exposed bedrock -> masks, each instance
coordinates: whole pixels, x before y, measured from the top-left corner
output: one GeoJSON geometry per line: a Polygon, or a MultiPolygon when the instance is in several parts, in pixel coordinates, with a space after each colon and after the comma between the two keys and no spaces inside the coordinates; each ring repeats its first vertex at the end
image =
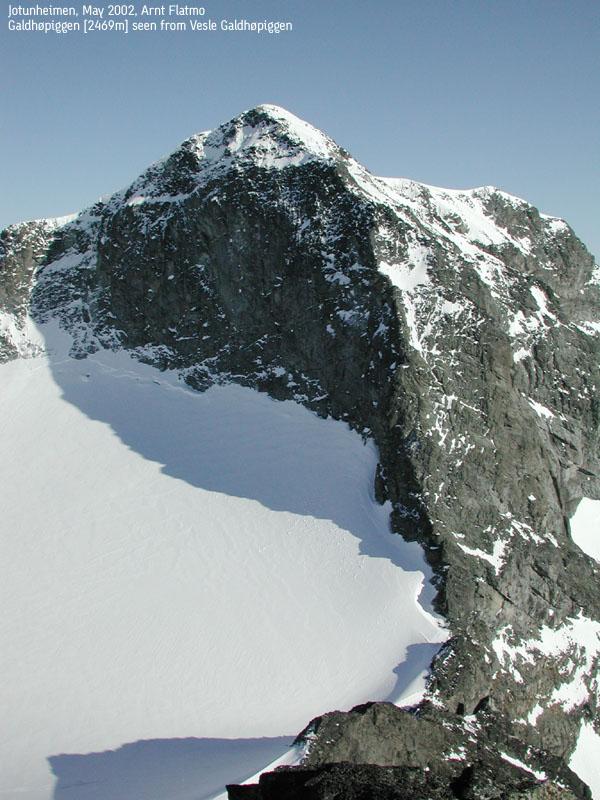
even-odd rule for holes
{"type": "MultiPolygon", "coordinates": [[[[502,761],[499,749],[584,796],[582,785],[567,766],[583,718],[598,721],[599,569],[570,539],[569,519],[582,496],[600,498],[598,367],[600,292],[595,262],[564,221],[542,216],[531,205],[491,188],[454,192],[373,176],[327,138],[278,109],[260,107],[209,133],[190,138],[170,157],[154,165],[128,189],[84,212],[68,224],[25,223],[2,234],[0,309],[20,324],[28,308],[38,322],[57,318],[74,339],[72,356],[82,358],[100,347],[121,348],[162,369],[174,369],[198,391],[216,382],[236,381],[344,421],[377,443],[381,459],[374,486],[378,499],[392,501],[392,531],[421,544],[436,577],[436,610],[446,618],[451,636],[433,662],[427,693],[418,711],[409,713],[378,704],[346,715],[327,715],[312,726],[306,768],[340,762],[394,766],[376,779],[388,786],[377,797],[404,797],[396,778],[409,788],[420,780],[432,797],[522,797],[518,776],[503,795],[480,788],[502,761]],[[472,766],[460,794],[448,786],[472,766]],[[371,758],[378,747],[395,754],[391,761],[371,758]],[[431,776],[411,772],[427,763],[431,776]]],[[[318,787],[297,795],[295,786],[314,774],[305,770],[262,780],[258,797],[329,797],[329,781],[357,787],[343,797],[375,797],[359,786],[375,785],[370,768],[345,765],[315,772],[318,787]]],[[[9,330],[0,355],[5,359],[21,352],[9,330]]]]}

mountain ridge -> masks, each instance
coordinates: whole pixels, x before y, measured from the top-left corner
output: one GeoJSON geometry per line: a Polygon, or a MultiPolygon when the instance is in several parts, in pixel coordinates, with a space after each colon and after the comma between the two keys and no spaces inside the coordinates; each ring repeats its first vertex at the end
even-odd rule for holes
{"type": "MultiPolygon", "coordinates": [[[[288,141],[289,145],[303,149],[306,157],[328,161],[343,158],[351,159],[373,178],[405,190],[408,195],[414,194],[415,189],[442,192],[449,195],[499,195],[509,202],[513,202],[533,208],[526,200],[489,184],[463,189],[453,189],[429,184],[411,179],[376,175],[361,165],[342,147],[316,128],[280,106],[272,104],[260,104],[245,111],[214,129],[209,129],[191,135],[172,151],[155,161],[128,186],[102,198],[97,202],[104,203],[115,197],[119,198],[132,194],[134,188],[147,175],[165,165],[168,161],[193,145],[199,156],[205,155],[204,143],[212,138],[217,141],[209,149],[217,150],[217,157],[228,149],[226,142],[228,138],[236,144],[231,153],[252,149],[253,137],[248,141],[243,141],[243,127],[254,129],[259,125],[270,126],[269,133],[278,133],[280,142],[288,141]],[[305,130],[309,135],[302,135],[305,130]],[[238,141],[241,133],[242,141],[238,141]]],[[[45,222],[59,226],[72,222],[82,211],[53,218],[36,218],[12,224],[6,227],[11,228],[26,224],[45,222]]],[[[566,224],[563,218],[547,214],[539,214],[543,218],[566,224]]],[[[273,164],[282,168],[288,165],[283,154],[278,153],[280,161],[273,164]]],[[[270,138],[261,134],[260,138],[270,138]]],[[[208,160],[216,160],[214,155],[208,160]]],[[[94,203],[86,208],[94,208],[94,203]]]]}
{"type": "MultiPolygon", "coordinates": [[[[276,106],[258,106],[209,133],[195,135],[121,191],[59,228],[43,221],[10,228],[2,234],[4,291],[4,359],[28,353],[27,314],[41,322],[56,318],[74,339],[70,354],[80,359],[102,348],[126,349],[144,363],[175,371],[195,390],[233,381],[306,406],[320,415],[341,419],[378,445],[380,460],[375,488],[379,500],[391,502],[393,531],[420,543],[436,576],[437,608],[448,620],[453,636],[434,660],[427,693],[416,715],[460,732],[463,765],[473,759],[472,737],[485,754],[510,742],[510,756],[540,769],[585,796],[567,766],[582,720],[597,720],[598,619],[598,567],[571,542],[568,521],[582,496],[600,500],[598,373],[599,292],[597,266],[565,222],[541,214],[526,202],[494,189],[444,190],[410,181],[374,177],[327,137],[276,106]],[[579,644],[581,624],[589,627],[588,647],[579,644]]],[[[330,734],[315,737],[306,765],[360,759],[374,747],[374,733],[365,729],[363,751],[328,746],[330,734]]],[[[415,736],[418,767],[444,761],[449,740],[431,749],[426,726],[401,721],[392,736],[415,736]]],[[[357,715],[336,720],[349,737],[357,715]]]]}

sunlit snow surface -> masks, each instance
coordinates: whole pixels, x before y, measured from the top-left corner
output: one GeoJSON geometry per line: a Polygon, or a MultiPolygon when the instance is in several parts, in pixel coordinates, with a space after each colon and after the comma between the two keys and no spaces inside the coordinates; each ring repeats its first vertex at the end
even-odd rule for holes
{"type": "Polygon", "coordinates": [[[599,760],[600,750],[600,736],[595,731],[591,723],[585,722],[581,728],[577,746],[570,760],[570,767],[581,779],[587,783],[592,793],[593,800],[600,800],[600,764],[599,760]]]}
{"type": "Polygon", "coordinates": [[[400,699],[422,690],[424,670],[447,632],[416,602],[426,570],[420,549],[388,534],[389,508],[376,505],[372,490],[377,451],[341,423],[320,419],[300,406],[230,384],[196,395],[171,376],[140,364],[124,353],[102,352],[82,361],[66,357],[66,338],[49,329],[45,333],[52,354],[0,366],[0,410],[2,511],[1,668],[0,797],[27,800],[120,800],[196,800],[216,794],[226,781],[242,780],[285,752],[288,739],[318,713],[372,699],[400,699]]]}
{"type": "Polygon", "coordinates": [[[588,555],[600,562],[600,500],[596,500],[588,498],[583,498],[580,502],[570,522],[572,538],[577,545],[588,555]]]}

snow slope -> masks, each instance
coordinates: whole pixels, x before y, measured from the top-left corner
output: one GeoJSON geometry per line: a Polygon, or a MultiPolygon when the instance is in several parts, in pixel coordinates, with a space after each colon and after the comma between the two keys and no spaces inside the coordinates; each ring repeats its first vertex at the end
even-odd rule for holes
{"type": "Polygon", "coordinates": [[[590,788],[594,800],[600,800],[600,765],[598,761],[598,755],[600,751],[600,737],[591,723],[585,721],[582,725],[576,748],[570,759],[570,767],[590,788]]]}
{"type": "Polygon", "coordinates": [[[600,562],[600,500],[596,500],[584,497],[580,502],[575,513],[570,521],[571,533],[574,542],[588,555],[600,562]]]}
{"type": "Polygon", "coordinates": [[[447,632],[417,601],[427,571],[419,547],[388,534],[388,508],[375,504],[371,487],[378,454],[342,423],[320,419],[301,407],[234,385],[215,387],[200,395],[187,390],[174,375],[160,373],[122,353],[101,352],[81,361],[66,356],[70,341],[53,326],[43,330],[49,354],[0,366],[0,412],[2,511],[1,560],[8,567],[0,596],[0,704],[3,720],[0,736],[0,797],[8,799],[197,800],[217,794],[224,782],[244,779],[283,754],[290,738],[316,714],[371,699],[413,700],[423,688],[423,672],[447,632]]]}

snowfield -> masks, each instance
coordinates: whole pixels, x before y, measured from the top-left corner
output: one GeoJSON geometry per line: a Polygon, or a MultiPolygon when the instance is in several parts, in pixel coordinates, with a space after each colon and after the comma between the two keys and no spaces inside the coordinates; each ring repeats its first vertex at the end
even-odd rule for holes
{"type": "Polygon", "coordinates": [[[173,376],[141,364],[124,353],[101,352],[82,361],[68,358],[69,338],[52,326],[43,328],[48,354],[0,366],[0,410],[2,511],[1,558],[5,567],[0,628],[2,731],[0,735],[0,798],[26,800],[199,800],[222,793],[224,783],[244,779],[285,754],[292,737],[316,714],[373,699],[410,703],[420,698],[428,663],[448,633],[428,609],[429,574],[419,547],[388,534],[389,507],[376,504],[372,491],[377,450],[340,422],[320,419],[302,407],[234,385],[213,387],[202,395],[191,392],[173,376]]]}
{"type": "Polygon", "coordinates": [[[580,502],[575,513],[570,521],[571,533],[574,542],[589,556],[600,562],[600,500],[596,500],[584,497],[580,502]]]}
{"type": "MultiPolygon", "coordinates": [[[[595,731],[591,723],[583,722],[577,745],[571,759],[570,766],[577,775],[589,785],[594,800],[600,800],[600,765],[597,757],[600,752],[600,737],[595,731]]],[[[600,562],[600,501],[583,497],[570,521],[572,539],[589,556],[600,562]]]]}
{"type": "Polygon", "coordinates": [[[583,722],[576,747],[571,757],[569,767],[589,786],[594,800],[600,799],[600,765],[597,760],[600,752],[600,737],[590,722],[583,722]]]}

